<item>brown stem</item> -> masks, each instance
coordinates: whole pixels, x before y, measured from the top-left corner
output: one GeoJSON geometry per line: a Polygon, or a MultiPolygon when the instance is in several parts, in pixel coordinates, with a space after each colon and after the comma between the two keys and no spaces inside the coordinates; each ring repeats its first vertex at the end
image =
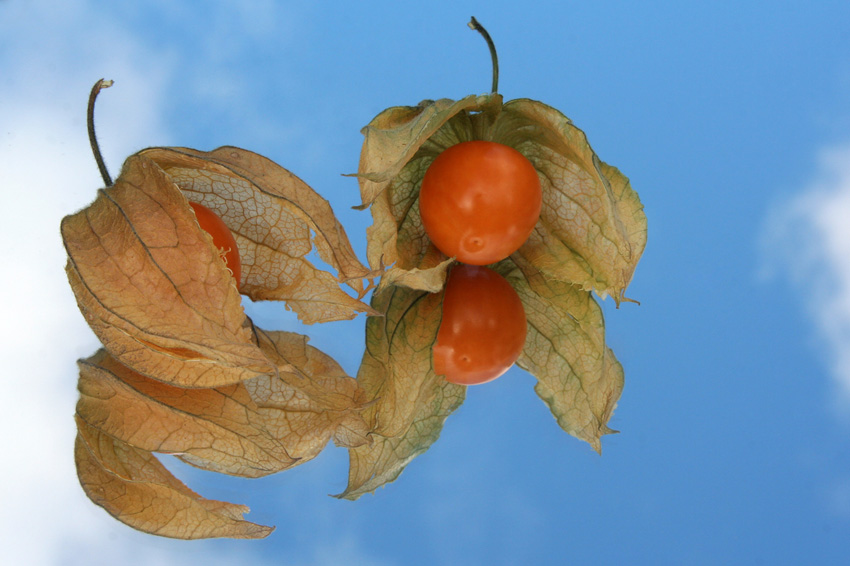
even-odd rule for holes
{"type": "Polygon", "coordinates": [[[479,32],[484,38],[489,48],[491,56],[493,70],[492,77],[492,92],[493,94],[497,93],[498,89],[499,70],[498,63],[498,59],[495,45],[491,37],[485,28],[477,21],[475,17],[472,17],[468,25],[472,29],[479,32]]]}
{"type": "Polygon", "coordinates": [[[94,113],[95,103],[99,93],[103,89],[112,86],[113,81],[109,80],[100,79],[94,85],[91,90],[88,103],[87,114],[87,126],[89,139],[93,154],[98,166],[100,173],[105,184],[108,187],[112,185],[112,180],[109,174],[102,156],[95,132],[94,121],[94,113]]]}

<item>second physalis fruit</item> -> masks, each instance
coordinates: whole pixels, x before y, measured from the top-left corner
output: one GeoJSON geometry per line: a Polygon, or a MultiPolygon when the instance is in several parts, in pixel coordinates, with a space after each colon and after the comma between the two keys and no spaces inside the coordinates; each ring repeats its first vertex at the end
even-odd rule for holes
{"type": "Polygon", "coordinates": [[[452,269],[445,288],[442,310],[442,319],[433,350],[434,369],[436,373],[444,375],[449,382],[464,385],[482,384],[495,379],[505,373],[518,358],[524,347],[527,331],[526,315],[518,294],[503,277],[489,268],[462,264],[452,269]]]}

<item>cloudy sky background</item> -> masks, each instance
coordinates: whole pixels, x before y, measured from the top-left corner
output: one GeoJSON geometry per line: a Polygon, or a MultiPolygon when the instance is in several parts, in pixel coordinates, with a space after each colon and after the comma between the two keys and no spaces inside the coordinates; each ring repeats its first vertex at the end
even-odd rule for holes
{"type": "MultiPolygon", "coordinates": [[[[679,564],[844,563],[850,538],[850,34],[847,2],[684,3],[673,9],[660,3],[540,3],[519,12],[515,2],[433,2],[426,11],[387,1],[320,8],[285,2],[148,2],[120,7],[108,2],[0,0],[0,175],[5,308],[2,325],[5,394],[0,399],[3,452],[0,562],[14,564],[229,564],[493,564],[570,562],[679,564]],[[90,203],[101,183],[85,137],[85,105],[91,84],[102,76],[116,81],[100,98],[96,123],[106,159],[114,176],[126,156],[149,145],[179,145],[208,150],[227,143],[260,152],[296,173],[330,200],[362,258],[369,215],[349,209],[358,202],[356,182],[339,174],[356,170],[361,127],[384,107],[487,91],[490,59],[479,37],[465,27],[471,14],[487,26],[498,45],[502,63],[501,92],[508,98],[529,97],[562,109],[584,130],[602,159],[619,167],[640,193],[649,217],[649,245],[629,292],[642,306],[605,304],[609,342],[626,368],[626,388],[612,423],[622,434],[603,439],[603,457],[561,431],[532,392],[533,378],[516,369],[488,386],[470,389],[469,400],[448,420],[442,438],[392,485],[353,503],[327,497],[344,489],[348,457],[332,447],[310,464],[255,482],[223,478],[169,462],[180,478],[202,495],[251,505],[249,519],[279,527],[266,541],[180,542],[137,534],[89,502],[77,483],[72,458],[77,360],[98,348],[68,289],[58,228],[62,217],[90,203]]],[[[303,331],[354,374],[362,352],[362,320],[304,329],[278,305],[247,305],[260,326],[303,331]]]]}
{"type": "Polygon", "coordinates": [[[766,275],[770,276],[781,270],[804,296],[803,304],[818,330],[819,352],[826,360],[836,388],[833,408],[839,417],[846,418],[850,415],[850,145],[835,144],[817,152],[815,169],[810,180],[798,194],[778,204],[769,212],[763,239],[766,255],[766,275]],[[798,253],[787,253],[790,248],[798,253]]]}

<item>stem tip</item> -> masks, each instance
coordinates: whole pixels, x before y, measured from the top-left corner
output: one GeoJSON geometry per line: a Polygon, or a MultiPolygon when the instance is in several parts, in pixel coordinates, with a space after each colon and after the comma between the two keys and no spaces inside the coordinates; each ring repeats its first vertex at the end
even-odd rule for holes
{"type": "Polygon", "coordinates": [[[90,93],[87,110],[87,124],[89,139],[93,154],[104,182],[107,187],[112,186],[112,180],[105,165],[96,136],[94,124],[94,113],[95,103],[99,93],[102,89],[111,87],[114,84],[112,80],[99,79],[93,86],[90,93]]]}
{"type": "Polygon", "coordinates": [[[487,31],[477,20],[473,15],[468,24],[469,28],[480,33],[485,40],[490,51],[492,63],[492,88],[491,90],[493,94],[497,93],[498,89],[499,70],[498,63],[498,59],[495,45],[491,37],[487,31]]]}

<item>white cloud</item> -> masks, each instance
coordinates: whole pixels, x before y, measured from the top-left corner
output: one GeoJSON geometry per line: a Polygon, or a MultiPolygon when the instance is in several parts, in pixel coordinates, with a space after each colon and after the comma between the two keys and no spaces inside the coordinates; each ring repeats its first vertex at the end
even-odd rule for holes
{"type": "MultiPolygon", "coordinates": [[[[5,388],[0,403],[0,425],[3,431],[2,448],[6,461],[0,483],[0,499],[5,503],[0,528],[5,534],[0,556],[6,564],[53,564],[61,561],[60,551],[70,539],[94,549],[107,542],[108,532],[98,528],[102,518],[91,513],[76,481],[72,458],[74,431],[72,418],[76,393],[74,360],[96,350],[96,342],[77,311],[63,274],[64,254],[58,232],[60,218],[91,200],[100,183],[87,148],[84,125],[77,117],[84,108],[66,103],[66,97],[77,101],[86,99],[71,92],[85,93],[85,83],[72,77],[65,82],[53,73],[45,82],[32,82],[31,69],[20,73],[3,94],[0,121],[3,128],[0,149],[0,184],[4,188],[0,227],[2,231],[4,275],[0,294],[6,298],[1,338],[7,353],[4,357],[5,388]],[[63,85],[74,90],[46,101],[41,88],[55,89],[63,85]]],[[[43,53],[29,52],[28,64],[35,68],[50,66],[43,53]]],[[[79,66],[61,68],[61,74],[80,70],[79,66]]],[[[79,74],[93,77],[91,68],[79,74]]],[[[128,137],[115,146],[127,146],[128,137]]]]}
{"type": "MultiPolygon", "coordinates": [[[[158,117],[169,76],[167,67],[150,68],[148,62],[157,53],[115,22],[106,19],[85,2],[64,3],[11,3],[0,7],[0,36],[4,43],[0,63],[4,75],[0,80],[0,165],[0,239],[4,244],[0,253],[4,275],[0,280],[0,294],[5,300],[0,333],[4,351],[4,391],[0,399],[0,444],[5,462],[0,471],[0,531],[5,537],[0,549],[0,564],[185,564],[188,555],[174,542],[138,534],[123,526],[88,501],[77,482],[73,459],[76,359],[92,354],[99,345],[78,311],[64,275],[65,256],[58,230],[61,217],[89,203],[102,183],[88,147],[84,116],[89,87],[104,74],[122,87],[120,95],[98,115],[106,153],[114,170],[124,157],[152,140],[161,142],[169,135],[158,117]]],[[[207,551],[194,545],[191,558],[210,564],[234,563],[226,553],[207,551]]]]}
{"type": "Polygon", "coordinates": [[[836,408],[842,415],[850,415],[850,145],[826,150],[819,155],[819,168],[815,179],[800,193],[775,211],[769,220],[764,245],[772,263],[780,265],[797,287],[815,324],[836,385],[836,408]]]}
{"type": "MultiPolygon", "coordinates": [[[[60,219],[90,203],[102,183],[89,149],[85,125],[85,107],[91,85],[100,77],[115,79],[115,87],[100,94],[97,116],[99,138],[114,178],[124,158],[144,146],[174,143],[163,119],[167,97],[175,95],[176,69],[181,68],[181,53],[162,51],[163,47],[135,33],[95,3],[73,0],[66,2],[0,2],[0,69],[0,239],[4,244],[0,251],[4,274],[0,281],[0,295],[6,299],[0,323],[0,339],[3,345],[4,392],[0,397],[0,445],[5,463],[0,469],[0,531],[5,536],[0,555],[0,564],[202,564],[273,563],[258,554],[271,543],[220,541],[188,543],[140,534],[120,524],[88,500],[77,482],[73,453],[77,372],[74,360],[92,355],[99,345],[78,310],[64,273],[65,254],[59,232],[60,219]]],[[[352,563],[375,564],[357,545],[357,538],[340,531],[340,537],[302,549],[312,564],[352,563]]]]}

